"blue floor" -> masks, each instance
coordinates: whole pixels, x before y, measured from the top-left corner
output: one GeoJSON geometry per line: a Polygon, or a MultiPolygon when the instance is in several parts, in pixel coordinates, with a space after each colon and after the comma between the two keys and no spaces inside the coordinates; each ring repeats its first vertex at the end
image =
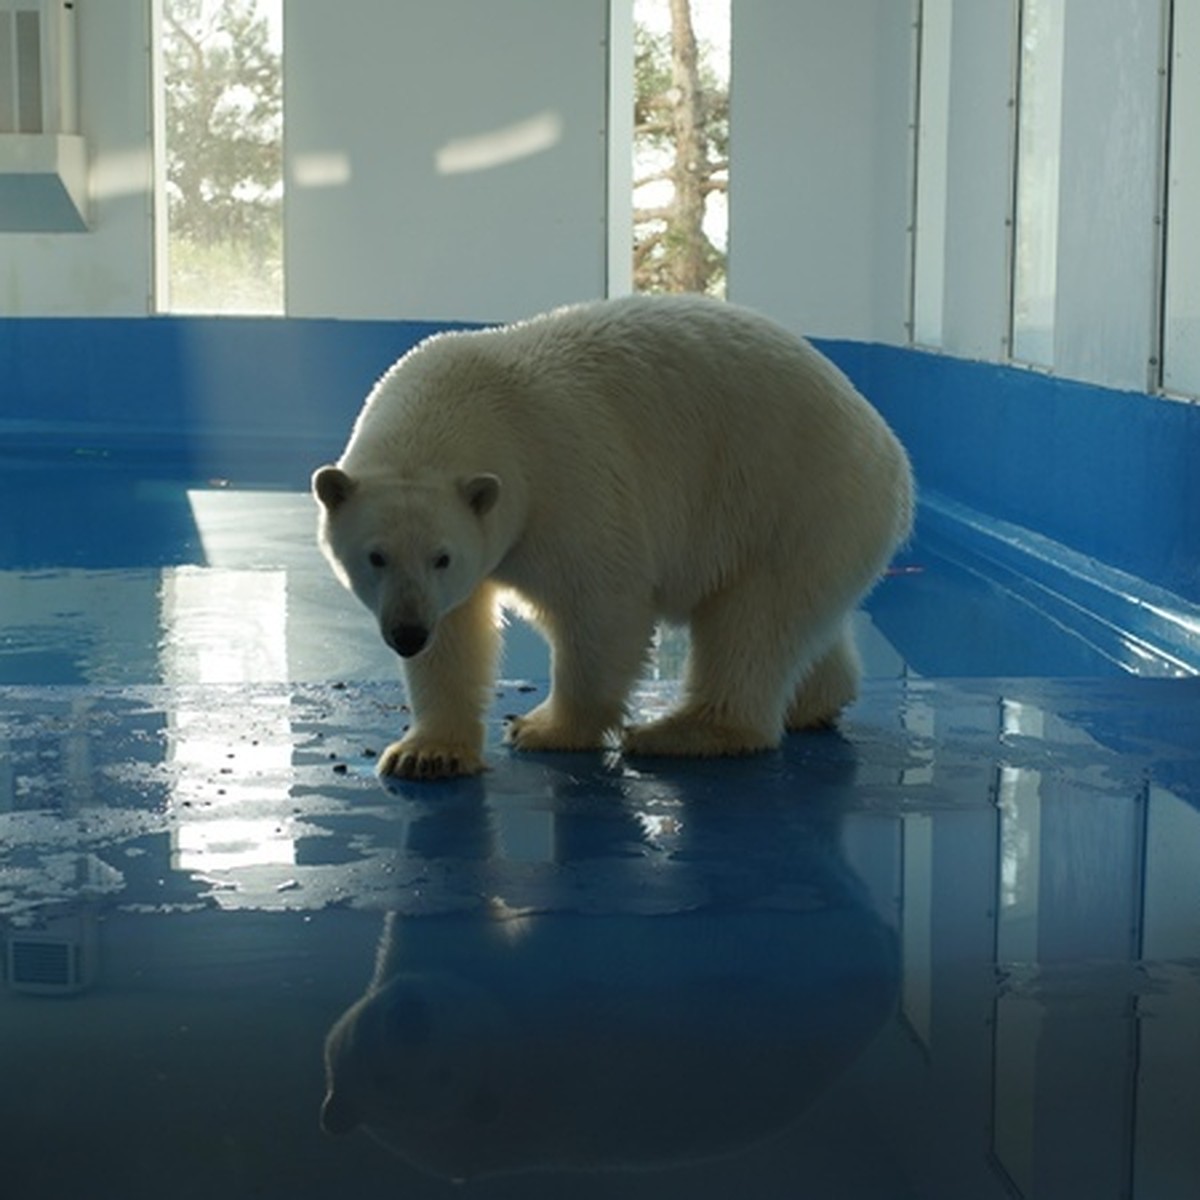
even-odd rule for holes
{"type": "MultiPolygon", "coordinates": [[[[545,689],[546,655],[534,633],[514,625],[493,715],[489,773],[445,786],[380,785],[373,760],[406,720],[394,660],[314,549],[312,503],[289,472],[216,480],[156,454],[55,453],[0,463],[0,764],[0,930],[7,946],[0,1002],[0,1124],[5,1198],[409,1196],[690,1198],[1195,1200],[1200,1176],[1200,680],[1140,646],[1135,656],[1010,576],[995,575],[927,523],[858,618],[867,681],[838,733],[791,736],[779,753],[743,761],[628,765],[616,755],[518,756],[500,746],[502,716],[535,704],[545,689]],[[386,1075],[395,1100],[384,1147],[361,1131],[338,1138],[319,1132],[325,1033],[366,988],[378,959],[414,987],[452,996],[396,1035],[404,1070],[386,1075]]],[[[643,712],[670,702],[685,647],[669,633],[636,702],[643,712]]]]}

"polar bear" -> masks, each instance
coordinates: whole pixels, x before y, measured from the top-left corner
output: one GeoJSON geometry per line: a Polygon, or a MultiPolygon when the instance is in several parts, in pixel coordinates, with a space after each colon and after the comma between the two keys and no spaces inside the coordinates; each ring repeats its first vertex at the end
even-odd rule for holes
{"type": "Polygon", "coordinates": [[[551,643],[551,690],[546,700],[507,727],[508,743],[523,751],[595,750],[617,734],[627,755],[735,756],[777,747],[784,731],[827,726],[856,695],[859,669],[848,617],[911,530],[913,487],[907,454],[881,416],[816,348],[759,314],[718,300],[695,296],[641,296],[575,305],[507,327],[437,334],[402,357],[371,390],[338,463],[318,468],[311,483],[319,508],[319,540],[335,572],[376,617],[384,640],[404,660],[413,724],[378,760],[380,773],[422,779],[477,773],[484,768],[484,716],[492,691],[500,638],[499,606],[513,595],[551,643]],[[680,704],[663,718],[624,728],[627,701],[660,620],[690,627],[690,655],[680,704]]]}

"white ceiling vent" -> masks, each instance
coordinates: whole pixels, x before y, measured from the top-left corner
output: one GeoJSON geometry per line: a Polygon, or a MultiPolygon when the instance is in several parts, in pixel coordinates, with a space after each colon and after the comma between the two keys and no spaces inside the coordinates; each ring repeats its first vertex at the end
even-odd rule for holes
{"type": "Polygon", "coordinates": [[[79,137],[75,29],[76,14],[74,0],[0,0],[0,232],[61,232],[86,229],[86,157],[83,139],[79,137]]]}

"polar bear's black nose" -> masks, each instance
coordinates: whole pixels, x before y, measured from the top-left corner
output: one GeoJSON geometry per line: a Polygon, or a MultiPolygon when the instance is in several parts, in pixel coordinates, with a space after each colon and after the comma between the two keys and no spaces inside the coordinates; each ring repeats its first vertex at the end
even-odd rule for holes
{"type": "Polygon", "coordinates": [[[393,649],[402,657],[411,657],[419,653],[424,647],[428,641],[429,633],[423,626],[407,624],[399,624],[392,627],[388,636],[388,640],[393,649]]]}

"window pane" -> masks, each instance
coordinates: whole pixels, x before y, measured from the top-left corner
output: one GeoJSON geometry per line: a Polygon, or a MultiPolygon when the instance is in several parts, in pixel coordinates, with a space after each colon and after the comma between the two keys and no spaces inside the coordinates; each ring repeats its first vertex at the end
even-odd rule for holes
{"type": "Polygon", "coordinates": [[[16,49],[14,35],[15,14],[0,11],[0,134],[16,133],[16,49]]]}
{"type": "Polygon", "coordinates": [[[283,311],[282,227],[282,0],[162,0],[162,67],[165,137],[167,245],[166,296],[159,296],[159,307],[186,312],[276,313],[283,311]]]}
{"type": "Polygon", "coordinates": [[[1053,366],[1056,290],[1063,63],[1064,0],[1023,0],[1020,60],[1020,108],[1018,116],[1016,223],[1013,299],[1013,357],[1035,365],[1053,366]]]}
{"type": "Polygon", "coordinates": [[[1171,94],[1166,269],[1163,384],[1170,391],[1200,395],[1200,3],[1175,4],[1171,94]]]}
{"type": "Polygon", "coordinates": [[[724,295],[728,216],[730,0],[688,0],[684,4],[661,0],[634,0],[633,286],[636,291],[693,291],[724,295]]]}
{"type": "Polygon", "coordinates": [[[920,345],[941,346],[944,303],[946,211],[952,0],[923,0],[921,7],[919,105],[917,140],[917,177],[913,293],[913,340],[920,345]]]}
{"type": "Polygon", "coordinates": [[[16,67],[18,110],[18,131],[28,134],[34,134],[43,132],[43,116],[41,62],[40,14],[35,11],[17,11],[16,16],[16,67]]]}

